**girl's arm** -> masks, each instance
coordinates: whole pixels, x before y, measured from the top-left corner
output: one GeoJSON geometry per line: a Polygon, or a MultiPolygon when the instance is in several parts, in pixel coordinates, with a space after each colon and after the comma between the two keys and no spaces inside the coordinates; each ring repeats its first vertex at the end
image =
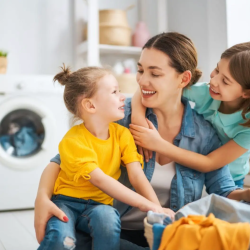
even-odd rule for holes
{"type": "Polygon", "coordinates": [[[246,189],[242,190],[235,190],[230,193],[227,197],[227,198],[240,201],[243,200],[249,202],[250,202],[250,189],[246,189]]]}
{"type": "Polygon", "coordinates": [[[126,166],[128,174],[129,180],[130,182],[137,192],[138,193],[154,203],[159,205],[161,206],[157,196],[156,195],[153,189],[145,175],[139,162],[131,162],[133,163],[128,163],[126,166]]]}
{"type": "Polygon", "coordinates": [[[118,200],[131,206],[139,208],[141,211],[146,212],[150,210],[154,211],[155,212],[163,212],[161,205],[157,205],[150,201],[145,198],[139,194],[129,189],[113,178],[105,174],[100,168],[97,168],[91,172],[90,175],[91,177],[89,181],[94,185],[110,196],[118,200]]]}
{"type": "Polygon", "coordinates": [[[35,219],[34,226],[35,228],[37,241],[40,243],[43,239],[45,234],[45,229],[48,221],[52,216],[56,216],[57,217],[61,220],[66,222],[68,221],[67,217],[64,212],[57,207],[50,199],[52,195],[54,186],[54,184],[59,173],[60,169],[59,165],[53,162],[50,162],[44,170],[41,177],[39,186],[36,199],[35,202],[35,219]]]}
{"type": "MultiPolygon", "coordinates": [[[[129,180],[132,185],[138,193],[146,198],[156,204],[161,205],[156,194],[144,173],[139,162],[133,162],[126,165],[126,167],[128,172],[129,180]]],[[[173,220],[174,220],[175,212],[168,208],[162,208],[161,214],[162,213],[168,214],[171,218],[173,220]]]]}
{"type": "Polygon", "coordinates": [[[231,140],[219,148],[215,150],[207,155],[200,154],[180,148],[162,139],[158,146],[157,152],[161,154],[166,155],[174,161],[180,164],[191,168],[196,170],[200,172],[208,172],[216,170],[232,162],[248,151],[248,150],[240,146],[235,142],[231,140]]]}
{"type": "MultiPolygon", "coordinates": [[[[148,148],[150,150],[155,151],[159,153],[168,157],[174,161],[180,164],[196,170],[202,172],[209,172],[220,168],[230,163],[248,151],[248,150],[238,145],[235,141],[231,140],[224,145],[216,149],[214,146],[208,155],[204,155],[183,149],[176,146],[163,139],[155,128],[153,124],[147,119],[150,129],[130,124],[130,130],[134,138],[136,144],[140,146],[148,148]]],[[[213,139],[211,136],[211,145],[213,145],[213,139]]]]}

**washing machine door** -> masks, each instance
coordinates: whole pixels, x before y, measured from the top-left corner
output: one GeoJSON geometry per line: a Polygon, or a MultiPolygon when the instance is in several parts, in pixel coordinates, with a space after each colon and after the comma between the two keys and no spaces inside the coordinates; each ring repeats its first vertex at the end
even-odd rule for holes
{"type": "Polygon", "coordinates": [[[42,102],[29,96],[16,96],[5,100],[0,105],[0,164],[6,167],[21,170],[25,170],[36,167],[43,158],[49,160],[48,152],[51,152],[52,147],[54,147],[55,140],[54,136],[56,131],[56,123],[54,118],[48,107],[42,102]]]}

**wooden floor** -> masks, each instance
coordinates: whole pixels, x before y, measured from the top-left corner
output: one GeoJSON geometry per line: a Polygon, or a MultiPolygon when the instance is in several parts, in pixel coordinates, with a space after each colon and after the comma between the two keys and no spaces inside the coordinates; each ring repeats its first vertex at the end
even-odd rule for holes
{"type": "Polygon", "coordinates": [[[39,245],[36,240],[34,228],[34,210],[28,210],[26,211],[1,212],[0,213],[0,250],[36,250],[39,245]]]}

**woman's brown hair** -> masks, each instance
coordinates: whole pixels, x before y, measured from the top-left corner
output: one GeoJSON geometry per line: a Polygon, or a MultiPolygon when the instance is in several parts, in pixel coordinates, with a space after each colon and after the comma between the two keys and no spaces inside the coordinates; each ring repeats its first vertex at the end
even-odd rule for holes
{"type": "Polygon", "coordinates": [[[173,68],[179,73],[182,73],[189,69],[192,73],[192,77],[188,86],[192,85],[198,81],[202,74],[202,73],[197,67],[198,60],[197,57],[197,52],[192,42],[189,38],[184,35],[180,34],[176,32],[169,32],[167,33],[162,33],[155,36],[148,40],[146,44],[144,45],[143,49],[148,48],[154,48],[166,54],[171,60],[170,65],[173,68]]]}
{"type": "Polygon", "coordinates": [[[243,43],[235,45],[224,51],[221,56],[221,59],[228,59],[229,61],[229,70],[231,75],[235,80],[238,83],[242,86],[243,92],[244,90],[249,97],[249,98],[244,99],[242,102],[240,110],[242,110],[242,116],[245,121],[247,122],[240,124],[246,127],[250,127],[250,119],[246,118],[246,114],[250,111],[250,42],[245,42],[247,43],[243,43]]]}
{"type": "Polygon", "coordinates": [[[80,107],[80,103],[83,98],[91,98],[95,93],[97,89],[97,83],[99,79],[106,75],[111,73],[110,70],[98,67],[88,67],[82,68],[74,72],[71,72],[70,69],[63,64],[62,71],[54,76],[54,81],[58,81],[60,84],[65,86],[64,93],[64,101],[67,108],[74,116],[76,118],[82,119],[82,116],[80,107]]]}

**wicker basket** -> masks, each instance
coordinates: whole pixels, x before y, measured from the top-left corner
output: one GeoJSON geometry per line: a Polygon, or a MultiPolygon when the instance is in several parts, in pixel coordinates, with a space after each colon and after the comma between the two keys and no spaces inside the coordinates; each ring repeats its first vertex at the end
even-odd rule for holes
{"type": "Polygon", "coordinates": [[[99,23],[105,25],[110,26],[114,26],[129,27],[127,19],[127,14],[125,10],[114,9],[111,9],[107,10],[100,10],[99,13],[99,23]]]}
{"type": "Polygon", "coordinates": [[[131,29],[128,27],[116,26],[112,26],[100,24],[99,27],[100,28],[99,33],[100,44],[116,45],[123,46],[130,46],[131,44],[131,29]]]}
{"type": "Polygon", "coordinates": [[[0,74],[5,74],[7,70],[7,58],[5,57],[0,56],[0,74]]]}
{"type": "Polygon", "coordinates": [[[146,238],[150,248],[151,250],[153,247],[153,226],[147,222],[147,217],[145,217],[144,220],[144,235],[146,238]]]}

